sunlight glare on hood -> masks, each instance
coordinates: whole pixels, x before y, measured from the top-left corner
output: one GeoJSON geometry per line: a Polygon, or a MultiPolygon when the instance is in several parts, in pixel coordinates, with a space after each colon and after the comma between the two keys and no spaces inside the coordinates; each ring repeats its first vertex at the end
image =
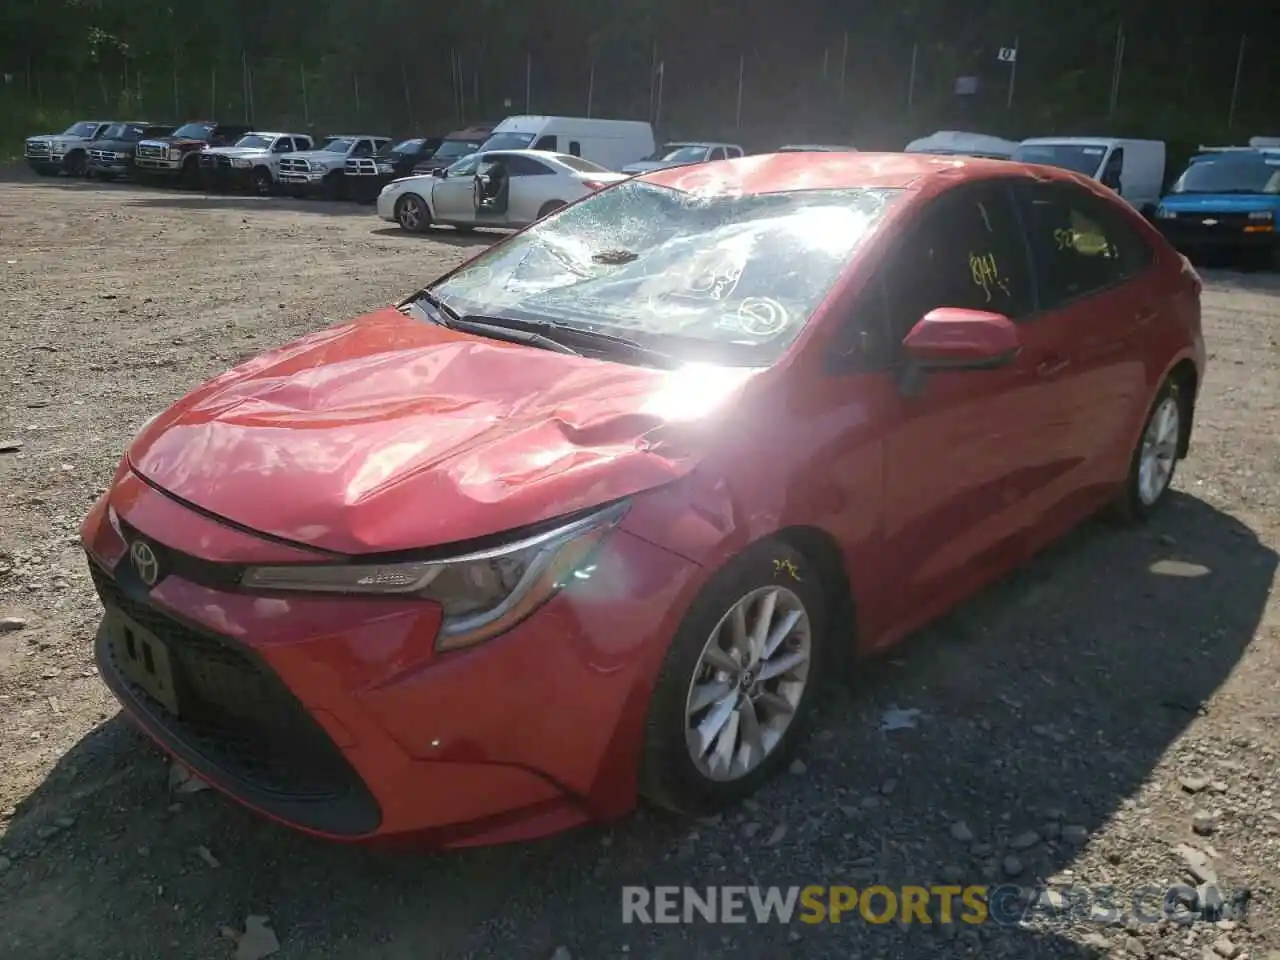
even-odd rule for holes
{"type": "Polygon", "coordinates": [[[737,388],[754,374],[754,368],[720,366],[708,363],[689,363],[679,369],[669,372],[658,388],[647,397],[642,407],[642,412],[668,421],[688,421],[700,419],[717,410],[737,388]]]}

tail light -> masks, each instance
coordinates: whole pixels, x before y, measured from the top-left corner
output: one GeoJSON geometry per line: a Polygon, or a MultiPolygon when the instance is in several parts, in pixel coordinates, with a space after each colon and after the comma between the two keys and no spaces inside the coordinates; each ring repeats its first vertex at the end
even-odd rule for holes
{"type": "Polygon", "coordinates": [[[601,182],[587,179],[582,181],[584,187],[591,191],[598,191],[607,185],[601,182]]]}

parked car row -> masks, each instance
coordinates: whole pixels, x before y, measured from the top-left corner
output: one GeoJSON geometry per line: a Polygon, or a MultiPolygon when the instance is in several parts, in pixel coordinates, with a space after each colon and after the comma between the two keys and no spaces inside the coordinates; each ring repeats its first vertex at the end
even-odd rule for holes
{"type": "Polygon", "coordinates": [[[1040,137],[1017,141],[960,131],[941,131],[908,144],[905,152],[988,157],[1062,168],[1090,177],[1113,190],[1141,212],[1183,253],[1200,256],[1214,251],[1238,258],[1263,257],[1280,267],[1280,235],[1276,231],[1280,217],[1280,137],[1254,136],[1245,145],[1220,147],[1201,145],[1184,170],[1168,184],[1166,145],[1163,141],[1101,137],[1040,137]]]}
{"type": "MultiPolygon", "coordinates": [[[[80,121],[61,133],[27,138],[24,151],[26,162],[37,174],[79,176],[109,180],[130,177],[140,181],[165,182],[190,188],[202,187],[212,190],[244,190],[262,194],[277,192],[343,195],[347,176],[369,178],[378,188],[397,176],[440,169],[479,148],[491,132],[491,127],[473,127],[440,137],[423,137],[397,141],[386,135],[358,134],[332,135],[317,141],[310,133],[255,130],[248,124],[203,120],[180,124],[145,121],[80,121]]],[[[371,201],[378,189],[366,188],[364,193],[371,201]]]]}

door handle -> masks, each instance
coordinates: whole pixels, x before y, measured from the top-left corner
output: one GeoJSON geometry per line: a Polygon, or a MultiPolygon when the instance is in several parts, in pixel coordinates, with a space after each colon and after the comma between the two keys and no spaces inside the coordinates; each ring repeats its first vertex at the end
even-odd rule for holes
{"type": "Polygon", "coordinates": [[[1054,376],[1066,368],[1071,362],[1069,357],[1063,356],[1056,356],[1045,359],[1038,364],[1035,369],[1037,375],[1045,378],[1054,376]]]}

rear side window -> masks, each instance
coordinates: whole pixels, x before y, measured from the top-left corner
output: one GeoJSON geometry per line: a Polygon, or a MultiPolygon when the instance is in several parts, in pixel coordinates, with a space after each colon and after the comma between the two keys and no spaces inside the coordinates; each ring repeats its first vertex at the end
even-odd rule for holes
{"type": "Polygon", "coordinates": [[[529,176],[552,175],[555,171],[538,161],[522,155],[510,155],[499,158],[505,166],[509,174],[513,176],[529,176]]]}
{"type": "Polygon", "coordinates": [[[577,157],[581,157],[581,145],[579,141],[573,140],[575,141],[570,141],[568,149],[570,155],[577,157]]]}
{"type": "Polygon", "coordinates": [[[1022,193],[1027,229],[1037,265],[1037,278],[1042,308],[1049,309],[1105,289],[1139,274],[1152,262],[1153,253],[1141,235],[1125,221],[1120,213],[1092,194],[1075,186],[1038,184],[1022,187],[1022,193]]]}

